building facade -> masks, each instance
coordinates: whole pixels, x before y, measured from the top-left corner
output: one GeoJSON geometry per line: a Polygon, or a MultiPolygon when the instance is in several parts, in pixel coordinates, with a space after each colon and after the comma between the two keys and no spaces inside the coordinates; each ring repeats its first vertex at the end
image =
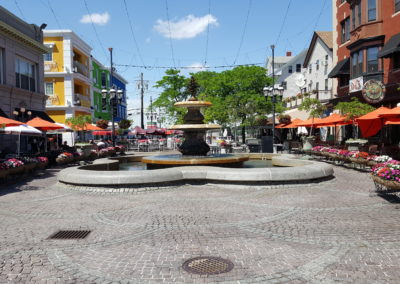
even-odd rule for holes
{"type": "Polygon", "coordinates": [[[123,92],[122,98],[119,100],[115,110],[115,116],[114,121],[118,122],[122,120],[127,119],[127,103],[126,90],[126,86],[128,83],[122,76],[115,72],[113,72],[112,83],[115,89],[120,90],[124,91],[123,92]]]}
{"type": "Polygon", "coordinates": [[[400,74],[400,0],[333,0],[335,14],[333,23],[337,36],[334,41],[337,63],[329,76],[337,79],[338,86],[335,92],[336,97],[332,102],[346,101],[353,97],[357,97],[361,100],[376,106],[382,105],[393,106],[400,102],[399,90],[400,74]]]}
{"type": "Polygon", "coordinates": [[[322,102],[326,102],[332,98],[332,79],[327,77],[333,66],[333,43],[332,32],[322,31],[318,31],[313,34],[312,39],[303,63],[305,83],[303,90],[303,94],[306,90],[311,96],[318,99],[322,102]]]}
{"type": "Polygon", "coordinates": [[[65,123],[66,119],[81,115],[92,115],[93,112],[92,81],[90,69],[91,65],[91,47],[80,38],[72,30],[50,30],[44,32],[44,44],[50,49],[49,53],[45,54],[44,60],[45,82],[45,92],[48,97],[46,105],[46,112],[55,122],[65,123]]]}
{"type": "MultiPolygon", "coordinates": [[[[274,66],[275,76],[280,76],[282,67],[293,58],[292,53],[293,52],[288,51],[287,53],[286,51],[286,56],[275,56],[274,59],[274,66]]],[[[272,77],[273,73],[272,62],[272,56],[267,58],[266,62],[267,76],[272,77]]]]}
{"type": "Polygon", "coordinates": [[[93,93],[93,105],[94,113],[93,120],[96,121],[101,119],[110,121],[112,119],[111,114],[111,106],[105,102],[109,101],[109,95],[107,95],[107,99],[103,100],[101,91],[104,89],[109,89],[110,85],[110,77],[109,70],[103,66],[100,62],[93,58],[92,59],[92,63],[93,93]]]}
{"type": "Polygon", "coordinates": [[[10,118],[25,121],[38,116],[49,119],[44,113],[46,98],[43,88],[43,54],[47,52],[47,48],[43,44],[43,29],[46,25],[39,26],[26,23],[5,9],[0,6],[0,110],[0,116],[6,116],[10,118]]]}

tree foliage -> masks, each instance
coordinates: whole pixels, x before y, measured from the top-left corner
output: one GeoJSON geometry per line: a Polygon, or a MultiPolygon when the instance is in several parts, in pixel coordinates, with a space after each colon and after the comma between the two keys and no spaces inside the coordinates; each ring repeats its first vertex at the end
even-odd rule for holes
{"type": "Polygon", "coordinates": [[[67,124],[69,124],[73,130],[81,130],[85,131],[86,129],[86,124],[91,123],[92,121],[92,119],[90,115],[80,115],[66,119],[67,124]]]}
{"type": "Polygon", "coordinates": [[[349,120],[353,120],[358,117],[362,116],[374,110],[375,108],[368,104],[360,102],[357,97],[352,97],[350,102],[339,102],[335,107],[335,109],[339,111],[342,115],[346,115],[347,116],[349,120]]]}
{"type": "Polygon", "coordinates": [[[303,110],[309,112],[310,114],[310,118],[314,118],[322,116],[322,115],[326,109],[326,106],[321,103],[318,99],[314,98],[305,98],[298,108],[299,110],[303,110]]]}

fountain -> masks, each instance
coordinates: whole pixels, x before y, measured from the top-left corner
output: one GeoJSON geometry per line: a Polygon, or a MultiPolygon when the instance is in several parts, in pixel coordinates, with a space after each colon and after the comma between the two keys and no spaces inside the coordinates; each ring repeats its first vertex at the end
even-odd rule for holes
{"type": "Polygon", "coordinates": [[[246,156],[239,156],[230,154],[218,155],[208,155],[210,148],[204,139],[207,130],[220,129],[222,126],[215,124],[204,124],[204,117],[200,109],[206,107],[210,107],[213,103],[206,101],[199,101],[196,96],[198,88],[198,86],[193,76],[188,86],[188,90],[192,97],[187,101],[175,103],[175,106],[189,109],[184,117],[184,124],[174,125],[169,128],[172,130],[182,130],[184,133],[184,141],[178,150],[183,154],[181,155],[164,155],[145,157],[141,161],[145,163],[149,169],[188,165],[210,165],[217,166],[240,167],[244,161],[250,159],[246,156]]]}

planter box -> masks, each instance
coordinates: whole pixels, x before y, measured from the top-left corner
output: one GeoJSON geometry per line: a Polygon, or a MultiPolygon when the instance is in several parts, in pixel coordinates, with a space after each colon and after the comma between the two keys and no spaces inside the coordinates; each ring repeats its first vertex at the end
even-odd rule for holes
{"type": "Polygon", "coordinates": [[[23,165],[25,166],[24,172],[25,171],[26,173],[34,171],[36,169],[37,165],[36,163],[29,163],[31,164],[27,164],[23,165]]]}
{"type": "Polygon", "coordinates": [[[23,173],[25,169],[25,165],[15,168],[11,168],[8,170],[10,174],[14,175],[15,174],[19,174],[23,173]]]}
{"type": "Polygon", "coordinates": [[[7,170],[0,170],[0,179],[6,179],[8,177],[9,173],[9,169],[5,169],[7,170]]]}
{"type": "Polygon", "coordinates": [[[38,169],[45,169],[47,166],[49,162],[45,162],[43,163],[38,163],[37,166],[38,169]]]}
{"type": "Polygon", "coordinates": [[[374,182],[386,187],[387,189],[394,190],[400,190],[400,183],[395,181],[387,180],[386,180],[374,175],[371,175],[372,178],[374,182]]]}

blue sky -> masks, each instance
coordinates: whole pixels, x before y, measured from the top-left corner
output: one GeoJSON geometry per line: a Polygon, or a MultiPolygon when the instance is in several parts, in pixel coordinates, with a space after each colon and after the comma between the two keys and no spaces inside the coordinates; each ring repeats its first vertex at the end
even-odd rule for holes
{"type": "MultiPolygon", "coordinates": [[[[292,51],[295,55],[308,46],[313,30],[328,31],[332,29],[332,9],[330,0],[164,0],[46,0],[1,0],[3,6],[27,22],[36,24],[47,23],[47,29],[71,29],[93,48],[92,55],[105,65],[109,65],[108,47],[114,47],[113,59],[115,64],[162,66],[204,66],[205,62],[212,70],[220,71],[224,69],[213,69],[213,66],[256,63],[265,62],[266,57],[271,55],[270,44],[276,44],[275,56],[285,55],[285,51],[292,51]],[[133,29],[132,33],[124,3],[126,3],[133,29]]],[[[131,68],[116,66],[118,72],[131,83],[128,87],[129,108],[139,108],[139,94],[135,82],[139,77],[140,72],[144,72],[144,78],[149,81],[149,89],[145,95],[145,106],[151,97],[156,98],[160,90],[151,87],[163,76],[165,69],[150,68],[131,68]]],[[[183,70],[183,74],[188,74],[189,70],[183,70]]]]}

